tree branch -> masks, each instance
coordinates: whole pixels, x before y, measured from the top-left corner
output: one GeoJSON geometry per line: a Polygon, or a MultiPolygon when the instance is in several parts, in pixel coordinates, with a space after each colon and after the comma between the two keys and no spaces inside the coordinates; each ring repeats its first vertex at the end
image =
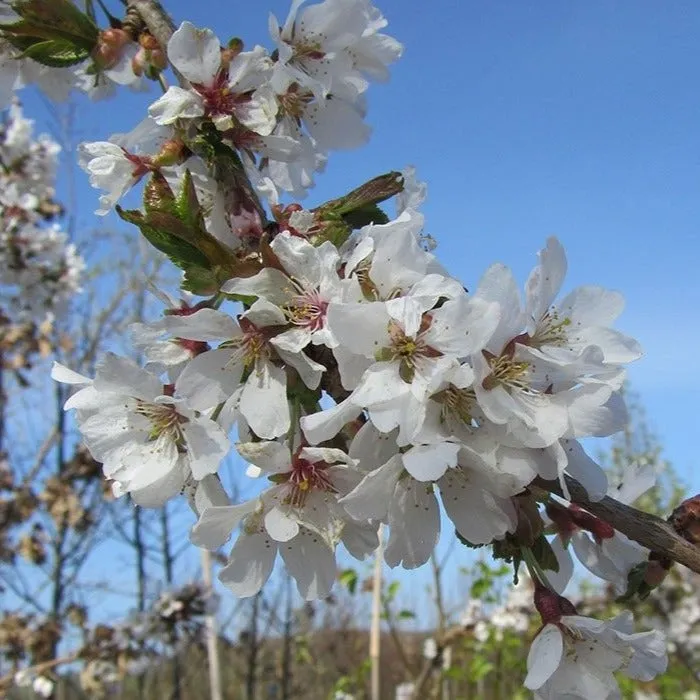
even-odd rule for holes
{"type": "MultiPolygon", "coordinates": [[[[652,551],[684,565],[696,573],[700,573],[700,549],[680,536],[669,523],[653,515],[636,509],[607,496],[599,501],[591,501],[584,487],[571,477],[565,476],[566,482],[572,501],[608,523],[631,539],[652,551]]],[[[548,481],[539,477],[533,481],[535,485],[566,499],[558,482],[548,481]]]]}
{"type": "Polygon", "coordinates": [[[174,24],[158,0],[127,0],[127,7],[133,7],[138,13],[146,25],[149,31],[162,47],[166,48],[169,40],[175,29],[174,24]]]}
{"type": "Polygon", "coordinates": [[[447,629],[435,638],[436,646],[436,653],[434,657],[429,659],[425,659],[421,670],[415,681],[412,696],[412,700],[419,700],[425,697],[425,691],[434,670],[438,669],[442,665],[443,657],[445,650],[467,634],[470,630],[470,626],[456,625],[447,629]]]}

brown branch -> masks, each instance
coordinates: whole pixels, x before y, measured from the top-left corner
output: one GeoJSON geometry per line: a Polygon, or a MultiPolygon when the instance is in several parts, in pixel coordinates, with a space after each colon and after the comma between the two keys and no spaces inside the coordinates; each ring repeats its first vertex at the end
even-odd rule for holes
{"type": "Polygon", "coordinates": [[[433,658],[425,660],[420,673],[415,681],[412,696],[413,700],[419,700],[425,697],[425,690],[433,671],[442,665],[443,657],[446,649],[470,632],[471,626],[456,625],[447,629],[442,635],[438,635],[436,642],[436,653],[433,658]]]}
{"type": "MultiPolygon", "coordinates": [[[[135,9],[143,20],[150,33],[158,42],[167,54],[167,46],[170,38],[175,30],[175,25],[158,0],[127,0],[127,7],[135,9]]],[[[181,86],[185,87],[190,83],[171,65],[171,67],[181,86]]]]}
{"type": "MultiPolygon", "coordinates": [[[[52,669],[60,665],[72,663],[76,661],[79,657],[79,652],[75,652],[71,654],[60,658],[56,658],[30,666],[25,671],[31,674],[40,675],[44,672],[52,669]]],[[[0,677],[0,690],[9,689],[14,683],[15,673],[13,672],[0,677]]]]}
{"type": "Polygon", "coordinates": [[[392,640],[402,666],[411,679],[415,674],[414,668],[409,659],[395,623],[389,603],[385,598],[382,603],[385,620],[392,640]]]}
{"type": "Polygon", "coordinates": [[[147,27],[150,33],[159,43],[163,48],[167,47],[168,42],[174,31],[175,27],[171,19],[157,0],[128,0],[127,6],[135,9],[143,20],[147,27]]]}
{"type": "MultiPolygon", "coordinates": [[[[692,544],[679,535],[669,523],[655,516],[619,502],[608,496],[599,501],[591,501],[584,487],[571,477],[565,476],[566,483],[571,496],[570,500],[607,522],[620,532],[653,552],[669,558],[687,567],[696,573],[700,573],[700,548],[692,544]]],[[[538,477],[533,483],[537,486],[561,497],[565,498],[559,483],[538,477]]]]}
{"type": "Polygon", "coordinates": [[[37,454],[33,465],[26,474],[23,479],[23,485],[27,486],[32,483],[37,474],[43,465],[45,459],[52,448],[58,436],[58,431],[56,427],[54,427],[47,436],[40,447],[37,454]]]}

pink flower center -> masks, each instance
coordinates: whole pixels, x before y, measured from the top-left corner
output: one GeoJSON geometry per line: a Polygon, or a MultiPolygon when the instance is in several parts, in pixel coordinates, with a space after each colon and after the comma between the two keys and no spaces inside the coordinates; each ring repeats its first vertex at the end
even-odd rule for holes
{"type": "Polygon", "coordinates": [[[238,105],[250,101],[250,93],[237,93],[232,91],[228,84],[228,74],[224,71],[220,71],[211,86],[199,84],[193,85],[194,89],[199,93],[203,100],[208,115],[230,115],[234,114],[238,105]]]}
{"type": "Polygon", "coordinates": [[[153,164],[151,158],[147,156],[139,156],[131,153],[122,148],[125,158],[134,166],[134,170],[132,172],[132,177],[138,181],[149,172],[153,170],[153,164]]]}
{"type": "Polygon", "coordinates": [[[304,328],[312,332],[320,330],[324,327],[327,310],[329,305],[327,301],[323,299],[317,290],[310,290],[294,297],[290,306],[287,310],[288,316],[293,324],[304,328]]]}
{"type": "Polygon", "coordinates": [[[338,492],[327,475],[328,464],[324,462],[311,462],[296,456],[292,458],[291,471],[281,475],[289,486],[289,492],[285,499],[288,504],[295,507],[303,507],[310,492],[315,490],[334,493],[338,492]]]}

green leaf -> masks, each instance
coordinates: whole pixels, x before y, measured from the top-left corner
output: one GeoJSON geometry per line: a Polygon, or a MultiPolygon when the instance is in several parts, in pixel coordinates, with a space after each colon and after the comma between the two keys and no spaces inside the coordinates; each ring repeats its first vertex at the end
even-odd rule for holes
{"type": "Polygon", "coordinates": [[[645,579],[648,561],[644,561],[632,568],[628,574],[627,581],[627,587],[625,593],[616,599],[616,602],[622,603],[626,603],[637,597],[641,600],[645,600],[649,595],[653,589],[646,583],[645,579]]]}
{"type": "Polygon", "coordinates": [[[358,229],[363,227],[372,223],[377,224],[385,224],[389,222],[389,218],[386,214],[377,204],[371,203],[367,203],[347,213],[342,215],[343,221],[353,229],[358,229]]]}
{"type": "Polygon", "coordinates": [[[190,171],[186,169],[183,179],[182,188],[178,196],[175,201],[175,206],[178,217],[185,225],[193,229],[204,229],[204,217],[201,205],[198,200],[196,192],[190,171]]]}
{"type": "Polygon", "coordinates": [[[398,615],[396,616],[398,620],[407,620],[416,618],[416,614],[412,611],[407,609],[402,609],[404,610],[399,611],[398,615]]]}
{"type": "Polygon", "coordinates": [[[470,591],[470,597],[476,599],[480,599],[484,598],[491,588],[492,582],[486,578],[477,578],[472,584],[470,591]]]}
{"type": "Polygon", "coordinates": [[[63,38],[89,51],[93,51],[99,36],[99,29],[95,22],[86,14],[82,12],[69,0],[16,0],[10,4],[21,18],[20,22],[4,27],[5,31],[52,39],[63,38]]]}
{"type": "Polygon", "coordinates": [[[24,49],[21,55],[22,58],[30,58],[46,66],[58,68],[69,67],[80,63],[89,57],[89,52],[76,46],[70,42],[64,39],[55,39],[53,40],[39,41],[24,49]]]}
{"type": "Polygon", "coordinates": [[[94,5],[94,0],[85,0],[85,11],[89,19],[95,24],[97,24],[96,15],[94,5]]]}
{"type": "Polygon", "coordinates": [[[139,227],[145,238],[157,249],[163,253],[178,267],[185,270],[191,267],[198,267],[206,269],[208,265],[207,257],[200,252],[195,246],[162,228],[152,225],[139,210],[126,211],[117,205],[117,213],[122,219],[139,227]]]}
{"type": "Polygon", "coordinates": [[[352,595],[356,592],[358,581],[358,577],[357,572],[353,569],[346,569],[340,573],[339,580],[341,585],[345,586],[352,595]]]}
{"type": "Polygon", "coordinates": [[[375,178],[339,198],[327,202],[312,210],[316,215],[316,220],[322,225],[322,231],[314,239],[314,244],[318,245],[327,240],[339,246],[347,239],[352,230],[373,223],[381,224],[389,221],[388,216],[376,205],[403,190],[403,178],[400,172],[391,172],[375,178]]]}
{"type": "Polygon", "coordinates": [[[494,663],[492,663],[482,656],[476,656],[470,665],[469,676],[472,681],[478,681],[484,678],[495,669],[494,663]]]}
{"type": "Polygon", "coordinates": [[[203,216],[189,172],[184,174],[182,189],[176,197],[163,175],[157,172],[152,174],[144,190],[144,213],[137,210],[125,211],[117,206],[117,212],[121,218],[139,227],[145,238],[156,248],[162,252],[185,273],[181,288],[200,295],[208,295],[217,292],[222,282],[235,277],[247,277],[257,273],[262,266],[254,259],[241,259],[229,248],[206,230],[203,216]]]}
{"type": "Polygon", "coordinates": [[[542,568],[542,569],[556,572],[559,573],[559,562],[549,542],[545,536],[542,533],[533,544],[531,550],[535,558],[542,568]]]}
{"type": "Polygon", "coordinates": [[[400,587],[400,583],[397,581],[392,581],[388,586],[385,595],[385,600],[390,603],[396,596],[400,587]]]}
{"type": "Polygon", "coordinates": [[[377,204],[403,191],[404,183],[401,173],[393,171],[374,178],[343,196],[325,203],[314,210],[324,213],[333,213],[339,216],[345,216],[370,204],[377,204]]]}

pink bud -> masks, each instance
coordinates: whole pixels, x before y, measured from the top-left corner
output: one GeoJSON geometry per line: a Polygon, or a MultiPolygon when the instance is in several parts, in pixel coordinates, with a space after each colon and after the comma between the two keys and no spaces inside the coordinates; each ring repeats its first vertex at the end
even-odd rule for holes
{"type": "Polygon", "coordinates": [[[668,573],[668,568],[664,567],[660,561],[650,560],[647,564],[644,576],[644,582],[652,588],[657,587],[665,578],[668,573]]]}
{"type": "Polygon", "coordinates": [[[566,507],[553,501],[549,501],[545,507],[546,512],[556,527],[557,533],[568,540],[569,536],[578,529],[571,516],[570,510],[566,507]]]}
{"type": "Polygon", "coordinates": [[[612,539],[615,534],[614,528],[608,523],[582,509],[578,506],[572,504],[570,507],[571,520],[579,527],[586,530],[592,534],[597,542],[607,539],[612,539]]]}
{"type": "Polygon", "coordinates": [[[543,624],[547,624],[553,622],[558,622],[562,614],[559,600],[560,596],[539,582],[535,584],[534,599],[534,604],[541,617],[543,624]]]}

